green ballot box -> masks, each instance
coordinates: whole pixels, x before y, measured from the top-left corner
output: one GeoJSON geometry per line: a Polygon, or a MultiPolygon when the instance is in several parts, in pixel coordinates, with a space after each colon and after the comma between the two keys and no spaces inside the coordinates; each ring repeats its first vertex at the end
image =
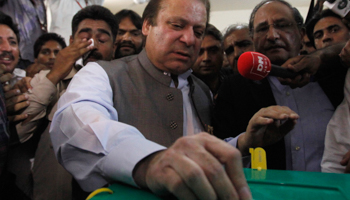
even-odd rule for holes
{"type": "MultiPolygon", "coordinates": [[[[317,172],[306,172],[274,170],[268,170],[244,169],[245,174],[253,196],[253,200],[269,200],[273,199],[294,200],[308,200],[312,199],[323,200],[350,200],[350,174],[321,173],[317,172]]],[[[98,194],[91,198],[91,200],[159,200],[161,198],[154,195],[147,191],[142,190],[126,185],[117,183],[110,186],[109,189],[114,193],[103,192],[98,194]]]]}

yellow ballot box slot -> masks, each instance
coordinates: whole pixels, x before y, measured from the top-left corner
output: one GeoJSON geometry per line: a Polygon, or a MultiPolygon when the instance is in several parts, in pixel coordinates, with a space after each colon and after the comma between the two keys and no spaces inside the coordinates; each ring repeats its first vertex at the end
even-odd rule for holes
{"type": "Polygon", "coordinates": [[[252,169],[256,169],[260,171],[260,170],[264,169],[265,170],[267,169],[266,158],[266,153],[264,149],[259,147],[257,148],[250,148],[249,151],[251,155],[251,167],[252,169]]]}

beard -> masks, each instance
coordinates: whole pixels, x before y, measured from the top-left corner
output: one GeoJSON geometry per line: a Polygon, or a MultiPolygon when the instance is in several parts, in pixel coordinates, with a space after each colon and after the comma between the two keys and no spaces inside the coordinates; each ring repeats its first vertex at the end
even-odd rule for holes
{"type": "Polygon", "coordinates": [[[115,59],[116,59],[140,53],[142,49],[142,44],[139,48],[135,48],[137,47],[130,41],[124,41],[120,43],[117,46],[116,52],[115,55],[115,59]],[[126,46],[129,47],[133,49],[133,51],[127,51],[129,52],[123,51],[121,51],[121,48],[126,46]]]}

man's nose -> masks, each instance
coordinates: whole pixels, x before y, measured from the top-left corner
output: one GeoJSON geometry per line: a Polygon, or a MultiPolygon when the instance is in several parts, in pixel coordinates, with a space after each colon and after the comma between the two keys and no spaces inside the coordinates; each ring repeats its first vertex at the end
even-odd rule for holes
{"type": "Polygon", "coordinates": [[[187,46],[191,46],[195,44],[195,35],[194,31],[190,28],[186,28],[188,29],[184,29],[183,32],[182,37],[181,35],[180,41],[184,42],[186,45],[187,46]]]}
{"type": "Polygon", "coordinates": [[[126,32],[122,37],[122,41],[131,41],[132,37],[132,36],[130,32],[126,32]]]}
{"type": "Polygon", "coordinates": [[[331,33],[325,32],[322,38],[322,43],[328,43],[333,41],[333,37],[332,37],[331,33]]]}
{"type": "Polygon", "coordinates": [[[55,52],[51,52],[49,56],[51,56],[48,58],[52,59],[55,59],[56,57],[56,56],[55,52]]]}
{"type": "Polygon", "coordinates": [[[274,41],[280,37],[278,30],[273,26],[269,26],[269,28],[266,34],[267,34],[267,39],[272,40],[274,41]]]}
{"type": "Polygon", "coordinates": [[[11,50],[11,46],[9,42],[10,41],[4,40],[0,42],[0,51],[5,51],[10,52],[11,50]]]}
{"type": "Polygon", "coordinates": [[[243,51],[240,47],[236,46],[234,48],[234,58],[237,60],[239,57],[243,52],[243,51]]]}

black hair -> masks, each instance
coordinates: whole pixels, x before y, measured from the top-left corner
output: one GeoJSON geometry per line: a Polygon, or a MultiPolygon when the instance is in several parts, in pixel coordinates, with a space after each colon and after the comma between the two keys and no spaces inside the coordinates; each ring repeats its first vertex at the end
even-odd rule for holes
{"type": "Polygon", "coordinates": [[[0,24],[7,25],[15,34],[17,38],[18,44],[20,41],[19,30],[17,26],[17,24],[15,24],[10,16],[0,11],[0,24]]]}
{"type": "Polygon", "coordinates": [[[205,36],[211,35],[212,36],[221,43],[222,39],[222,35],[220,31],[213,25],[212,24],[208,24],[204,35],[205,36]]]}
{"type": "Polygon", "coordinates": [[[114,15],[112,14],[110,10],[102,6],[96,5],[91,5],[93,6],[88,6],[83,9],[82,8],[79,12],[75,14],[72,20],[72,35],[74,36],[76,32],[81,21],[82,21],[86,19],[100,20],[104,21],[108,24],[111,29],[111,30],[113,37],[113,41],[115,41],[118,30],[118,24],[116,20],[114,15]]]}
{"type": "Polygon", "coordinates": [[[125,9],[122,10],[115,14],[116,20],[118,24],[120,24],[121,20],[127,17],[129,17],[136,28],[140,30],[142,29],[142,25],[143,21],[140,15],[135,12],[131,10],[125,9]]]}
{"type": "Polygon", "coordinates": [[[59,35],[55,33],[44,33],[37,39],[34,45],[34,58],[37,58],[40,52],[43,45],[45,45],[46,42],[51,41],[55,41],[59,43],[62,49],[66,47],[66,42],[65,44],[64,38],[59,35]]]}
{"type": "MultiPolygon", "coordinates": [[[[330,9],[326,9],[321,12],[314,15],[311,20],[307,23],[305,27],[306,29],[306,33],[310,41],[315,48],[316,48],[315,45],[314,36],[313,34],[314,28],[318,21],[324,18],[328,17],[332,17],[339,18],[341,22],[342,18],[339,15],[335,13],[331,10],[330,9]]],[[[348,29],[350,28],[346,26],[348,29]]]]}
{"type": "MultiPolygon", "coordinates": [[[[143,13],[142,17],[143,21],[148,21],[150,25],[154,26],[158,24],[156,24],[156,19],[159,12],[162,8],[162,2],[165,0],[150,0],[143,13]]],[[[208,25],[210,14],[210,4],[209,0],[199,0],[205,5],[206,9],[207,19],[207,23],[208,25]]]]}

